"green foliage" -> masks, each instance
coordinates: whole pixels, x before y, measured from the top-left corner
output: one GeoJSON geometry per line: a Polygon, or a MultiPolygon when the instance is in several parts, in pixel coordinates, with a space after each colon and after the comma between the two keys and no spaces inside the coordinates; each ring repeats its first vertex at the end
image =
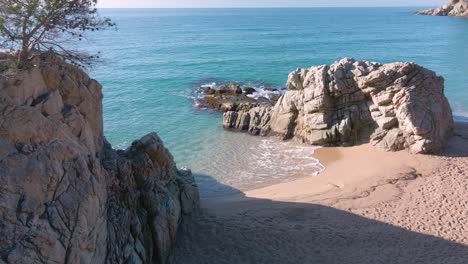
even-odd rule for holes
{"type": "Polygon", "coordinates": [[[98,31],[116,26],[109,18],[104,18],[98,15],[96,7],[97,0],[0,0],[0,47],[4,49],[19,50],[18,62],[25,63],[33,57],[38,54],[45,51],[52,51],[57,55],[62,57],[70,62],[84,66],[88,65],[97,58],[97,56],[85,54],[65,48],[70,42],[83,40],[85,31],[98,31]]]}

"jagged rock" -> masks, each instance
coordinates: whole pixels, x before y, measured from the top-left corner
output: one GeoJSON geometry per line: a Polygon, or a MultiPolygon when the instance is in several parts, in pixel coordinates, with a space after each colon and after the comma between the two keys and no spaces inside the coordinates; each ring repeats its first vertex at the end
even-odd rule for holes
{"type": "Polygon", "coordinates": [[[259,91],[266,92],[265,96],[251,96],[258,92],[255,88],[247,86],[243,87],[235,82],[230,84],[223,84],[219,86],[209,85],[211,86],[202,86],[196,91],[202,95],[195,100],[198,107],[211,109],[224,112],[231,111],[238,111],[241,105],[254,104],[258,106],[273,106],[278,100],[281,94],[281,92],[276,88],[259,88],[259,91]]]}
{"type": "Polygon", "coordinates": [[[468,17],[468,0],[448,0],[450,1],[446,4],[438,8],[432,9],[422,10],[424,11],[417,12],[417,14],[424,15],[445,16],[461,16],[468,17]]]}
{"type": "Polygon", "coordinates": [[[407,149],[413,153],[430,153],[443,148],[452,134],[453,122],[451,109],[444,94],[444,80],[431,71],[412,63],[400,63],[382,64],[355,60],[346,58],[330,66],[322,66],[296,70],[289,75],[287,84],[288,90],[279,100],[273,108],[265,108],[257,113],[255,122],[251,118],[248,129],[243,122],[236,122],[244,111],[229,111],[225,113],[223,124],[225,128],[249,131],[260,131],[261,135],[279,135],[285,139],[296,138],[313,145],[352,145],[364,142],[369,142],[386,150],[393,151],[407,149]]]}
{"type": "Polygon", "coordinates": [[[213,109],[213,110],[225,112],[226,111],[233,111],[238,109],[240,105],[247,104],[251,104],[256,103],[256,100],[246,96],[242,94],[241,95],[233,94],[216,94],[212,95],[207,95],[200,99],[197,99],[197,103],[198,107],[205,108],[213,109]]]}
{"type": "Polygon", "coordinates": [[[107,202],[108,249],[107,262],[112,263],[119,263],[130,258],[138,263],[164,263],[176,238],[177,231],[183,214],[189,214],[198,207],[198,191],[191,172],[186,169],[178,171],[171,155],[164,146],[161,140],[154,132],[133,143],[130,148],[125,151],[116,152],[107,145],[103,161],[112,181],[107,202]]]}
{"type": "Polygon", "coordinates": [[[81,70],[50,55],[43,55],[30,70],[2,76],[0,82],[0,263],[164,263],[175,240],[175,235],[183,219],[198,207],[198,192],[190,172],[186,170],[178,171],[172,157],[156,134],[150,134],[137,141],[126,151],[115,151],[104,141],[102,121],[102,96],[100,84],[90,78],[81,70]]]}
{"type": "Polygon", "coordinates": [[[233,94],[242,94],[243,92],[239,84],[235,83],[230,83],[232,84],[224,84],[217,87],[216,91],[220,94],[228,93],[233,94]]]}
{"type": "Polygon", "coordinates": [[[242,105],[238,111],[228,111],[224,113],[223,123],[223,127],[226,129],[245,131],[251,134],[264,136],[268,134],[270,130],[270,123],[271,111],[272,107],[267,105],[252,105],[252,107],[247,107],[247,105],[242,105]]]}

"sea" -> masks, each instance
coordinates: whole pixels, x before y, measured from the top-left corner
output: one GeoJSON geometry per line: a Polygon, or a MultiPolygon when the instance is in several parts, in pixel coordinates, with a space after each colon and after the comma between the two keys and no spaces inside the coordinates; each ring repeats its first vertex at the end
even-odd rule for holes
{"type": "Polygon", "coordinates": [[[174,157],[179,167],[188,167],[193,171],[203,197],[224,195],[305,177],[313,177],[325,169],[318,160],[311,156],[317,147],[304,145],[294,142],[283,142],[274,138],[253,137],[245,134],[226,131],[221,128],[222,114],[213,111],[198,109],[194,103],[194,90],[202,84],[236,82],[262,86],[284,87],[289,73],[299,67],[308,67],[332,63],[344,57],[385,63],[397,61],[413,61],[436,72],[445,78],[445,91],[457,120],[468,121],[468,18],[419,16],[413,13],[422,7],[405,8],[306,8],[238,9],[100,9],[99,13],[112,19],[117,25],[116,29],[89,34],[85,42],[80,43],[82,49],[92,53],[100,53],[101,61],[89,69],[89,74],[103,85],[105,135],[115,148],[125,149],[135,140],[150,132],[157,132],[174,157]]]}

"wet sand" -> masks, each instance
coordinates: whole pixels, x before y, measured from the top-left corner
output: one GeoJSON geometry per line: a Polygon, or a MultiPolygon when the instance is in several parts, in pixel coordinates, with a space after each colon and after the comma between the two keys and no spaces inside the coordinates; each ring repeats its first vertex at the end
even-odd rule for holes
{"type": "Polygon", "coordinates": [[[346,148],[322,148],[314,154],[327,168],[321,175],[297,180],[222,198],[203,199],[202,210],[180,235],[180,239],[170,263],[393,263],[468,263],[468,124],[457,123],[455,135],[446,151],[437,155],[411,155],[405,152],[390,153],[379,150],[368,145],[346,148]]]}
{"type": "MultiPolygon", "coordinates": [[[[357,194],[369,186],[379,185],[386,181],[391,180],[397,177],[401,174],[410,173],[418,168],[418,173],[427,172],[438,164],[430,160],[425,156],[412,155],[406,152],[402,152],[394,153],[386,152],[369,145],[362,145],[354,147],[347,147],[323,148],[316,151],[314,155],[327,168],[319,176],[303,178],[297,181],[271,186],[264,188],[246,192],[247,197],[261,198],[282,201],[313,202],[327,198],[333,198],[337,199],[345,195],[357,194]],[[420,165],[425,163],[425,167],[420,165]]],[[[389,196],[388,191],[381,195],[389,196]]]]}
{"type": "Polygon", "coordinates": [[[318,147],[304,145],[297,142],[285,142],[273,137],[256,137],[243,133],[227,131],[220,136],[216,138],[216,144],[212,148],[205,150],[209,152],[199,156],[189,165],[199,185],[199,192],[203,198],[224,196],[227,194],[240,193],[236,189],[243,191],[261,188],[284,182],[289,182],[306,176],[313,176],[320,172],[323,168],[317,159],[311,156],[318,147]],[[233,188],[225,188],[222,184],[232,187],[233,188]],[[272,171],[276,173],[271,174],[272,171]]]}

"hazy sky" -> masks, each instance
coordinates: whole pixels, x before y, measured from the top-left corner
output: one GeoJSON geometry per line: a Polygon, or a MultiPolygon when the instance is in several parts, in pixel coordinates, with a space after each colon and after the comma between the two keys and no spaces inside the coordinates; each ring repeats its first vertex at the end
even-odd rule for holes
{"type": "Polygon", "coordinates": [[[146,0],[98,0],[98,7],[115,8],[147,8],[151,7],[156,8],[162,8],[199,7],[325,7],[374,6],[439,6],[448,0],[229,0],[146,0]]]}

